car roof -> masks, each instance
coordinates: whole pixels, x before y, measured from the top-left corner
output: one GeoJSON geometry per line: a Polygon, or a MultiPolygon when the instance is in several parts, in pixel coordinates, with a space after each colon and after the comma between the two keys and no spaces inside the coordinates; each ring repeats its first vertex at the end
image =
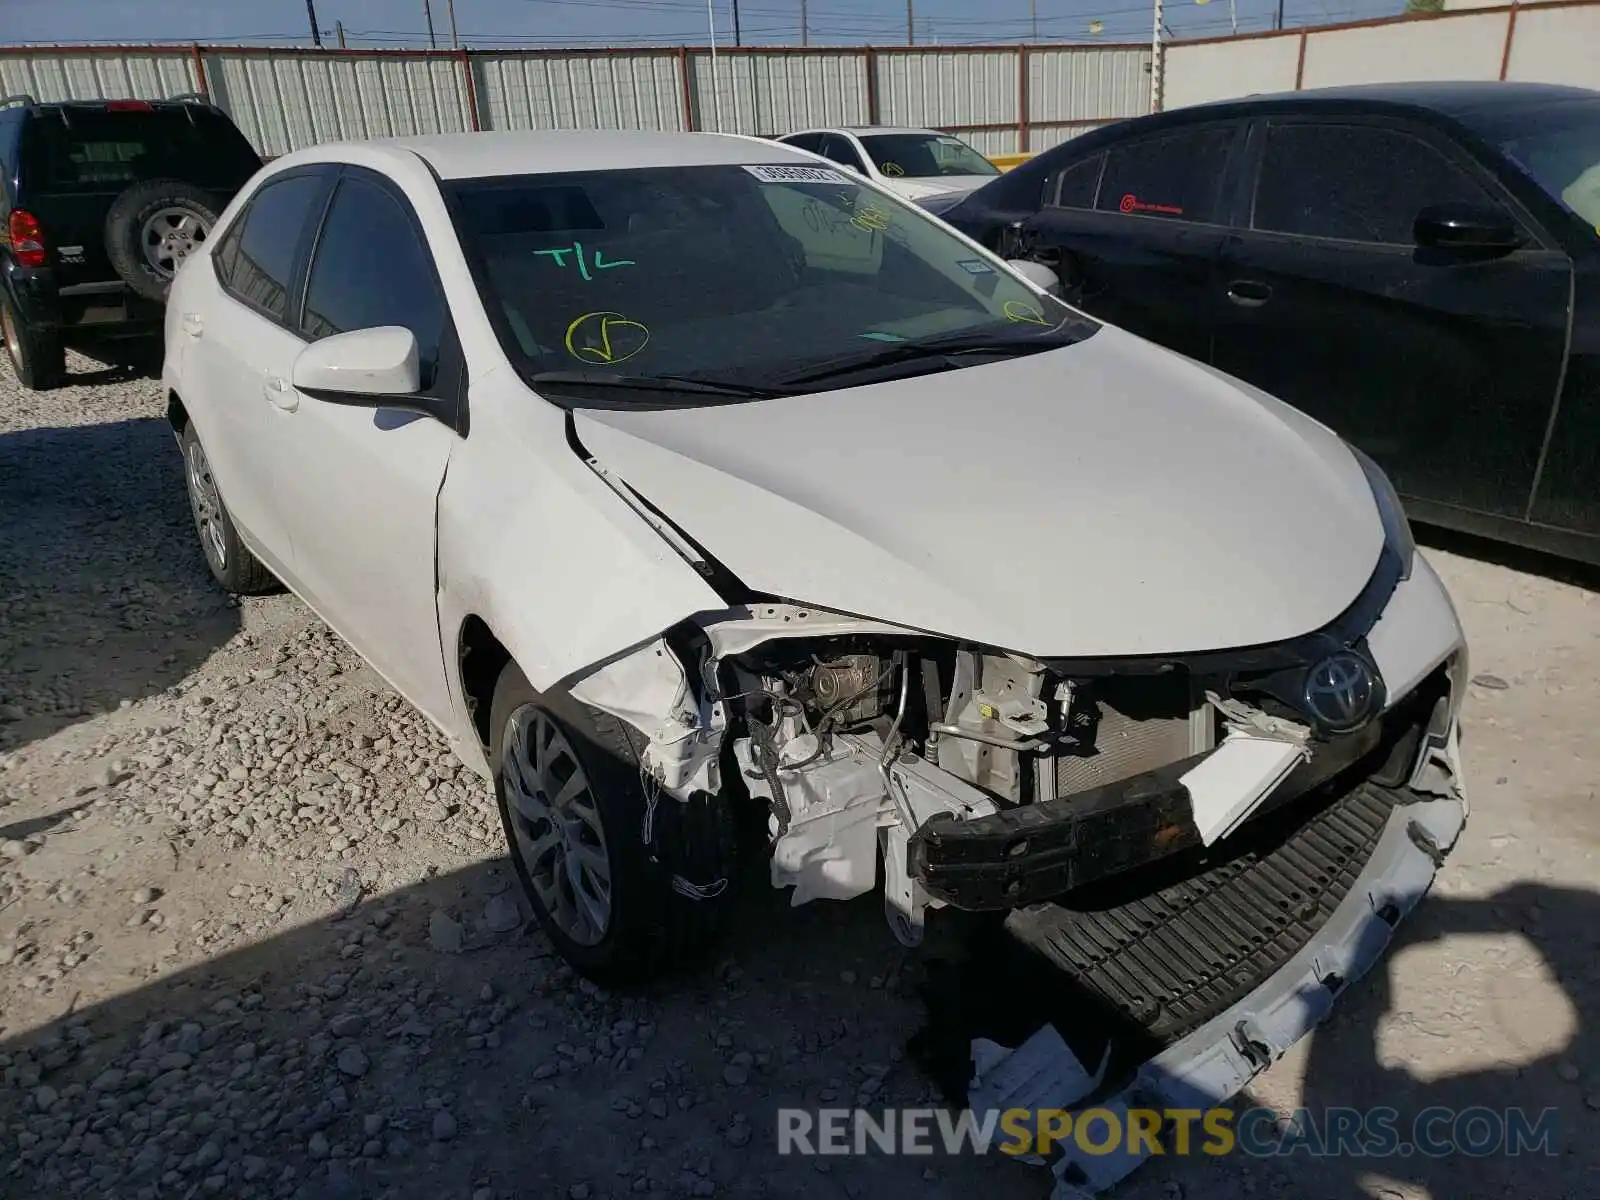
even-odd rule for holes
{"type": "Polygon", "coordinates": [[[859,137],[881,134],[900,135],[918,135],[945,136],[935,130],[919,127],[875,125],[837,125],[809,128],[782,135],[786,137],[799,133],[817,133],[832,132],[847,133],[859,137]]]}
{"type": "Polygon", "coordinates": [[[789,161],[812,163],[811,156],[766,139],[730,134],[611,130],[544,130],[465,133],[322,144],[309,155],[296,155],[300,161],[340,161],[340,148],[348,145],[410,152],[423,159],[441,179],[479,178],[574,171],[601,171],[656,167],[730,165],[789,161]]]}
{"type": "Polygon", "coordinates": [[[1258,106],[1280,106],[1308,110],[1324,105],[1331,107],[1365,104],[1381,107],[1431,111],[1466,123],[1478,118],[1548,105],[1554,102],[1600,99],[1600,92],[1573,86],[1538,83],[1482,81],[1433,81],[1353,85],[1253,95],[1171,110],[1173,114],[1226,109],[1246,110],[1258,106]]]}

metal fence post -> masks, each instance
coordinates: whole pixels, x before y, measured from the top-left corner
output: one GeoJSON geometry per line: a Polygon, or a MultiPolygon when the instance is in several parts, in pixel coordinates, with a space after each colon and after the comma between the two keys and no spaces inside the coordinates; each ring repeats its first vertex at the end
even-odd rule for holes
{"type": "Polygon", "coordinates": [[[867,124],[876,126],[880,121],[877,68],[877,49],[868,45],[864,50],[864,59],[866,78],[867,124]]]}
{"type": "Polygon", "coordinates": [[[1030,148],[1030,110],[1029,63],[1030,46],[1025,43],[1018,45],[1018,152],[1027,153],[1030,148]]]}
{"type": "Polygon", "coordinates": [[[1520,5],[1514,0],[1509,13],[1501,64],[1498,78],[1503,82],[1507,79],[1510,60],[1514,42],[1520,5]]]}
{"type": "Polygon", "coordinates": [[[691,61],[687,46],[680,46],[677,50],[677,60],[685,131],[693,131],[697,129],[691,74],[691,61]]]}
{"type": "Polygon", "coordinates": [[[196,42],[192,47],[193,61],[196,80],[196,91],[210,100],[210,91],[204,57],[201,46],[196,42]]]}
{"type": "Polygon", "coordinates": [[[459,60],[463,72],[467,110],[471,131],[476,132],[482,129],[473,67],[469,51],[462,48],[459,52],[459,60]]]}

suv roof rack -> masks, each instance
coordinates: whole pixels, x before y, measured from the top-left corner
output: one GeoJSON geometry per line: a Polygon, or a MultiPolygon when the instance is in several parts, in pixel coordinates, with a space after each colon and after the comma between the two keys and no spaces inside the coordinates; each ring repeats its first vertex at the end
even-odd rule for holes
{"type": "Polygon", "coordinates": [[[36,107],[38,102],[34,97],[28,94],[13,94],[0,99],[0,109],[16,105],[23,105],[29,107],[36,107]]]}
{"type": "Polygon", "coordinates": [[[167,98],[167,102],[177,102],[198,104],[208,107],[215,107],[214,103],[208,94],[196,91],[179,93],[167,98]]]}

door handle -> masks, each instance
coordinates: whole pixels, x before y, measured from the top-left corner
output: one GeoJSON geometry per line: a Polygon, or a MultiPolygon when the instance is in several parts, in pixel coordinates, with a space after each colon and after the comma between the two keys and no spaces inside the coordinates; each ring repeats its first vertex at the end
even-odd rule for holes
{"type": "Polygon", "coordinates": [[[298,407],[299,394],[286,379],[269,373],[263,380],[263,393],[268,401],[281,411],[294,412],[298,407]]]}
{"type": "Polygon", "coordinates": [[[1227,292],[1228,299],[1233,303],[1243,308],[1259,308],[1267,303],[1272,293],[1271,287],[1258,281],[1242,280],[1235,280],[1228,285],[1227,292]]]}
{"type": "Polygon", "coordinates": [[[184,333],[194,338],[201,338],[203,331],[203,322],[197,313],[182,313],[180,320],[181,327],[184,333]]]}

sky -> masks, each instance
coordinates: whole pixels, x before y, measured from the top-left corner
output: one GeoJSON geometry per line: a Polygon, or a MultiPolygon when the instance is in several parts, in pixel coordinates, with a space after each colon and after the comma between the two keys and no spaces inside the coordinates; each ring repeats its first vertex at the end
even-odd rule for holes
{"type": "MultiPolygon", "coordinates": [[[[306,0],[116,0],[4,0],[0,7],[0,42],[182,42],[310,45],[310,24],[306,0]]],[[[588,47],[651,44],[705,44],[709,37],[706,0],[454,0],[455,23],[462,43],[470,47],[570,45],[588,47]]],[[[916,43],[1031,41],[1036,18],[1039,42],[1149,41],[1152,32],[1152,0],[910,0],[916,43]]],[[[335,45],[338,24],[351,47],[428,47],[427,11],[430,7],[436,45],[451,46],[449,0],[313,0],[325,44],[335,45]]],[[[907,39],[907,0],[806,0],[810,44],[904,44],[907,39]]],[[[1397,15],[1405,0],[1232,0],[1240,33],[1273,28],[1278,2],[1284,4],[1286,27],[1397,15]]],[[[802,0],[737,0],[741,38],[745,45],[799,45],[802,0]]],[[[1173,38],[1226,36],[1232,27],[1228,0],[1165,0],[1165,24],[1173,38]]],[[[712,0],[719,43],[732,42],[735,0],[712,0]]]]}

